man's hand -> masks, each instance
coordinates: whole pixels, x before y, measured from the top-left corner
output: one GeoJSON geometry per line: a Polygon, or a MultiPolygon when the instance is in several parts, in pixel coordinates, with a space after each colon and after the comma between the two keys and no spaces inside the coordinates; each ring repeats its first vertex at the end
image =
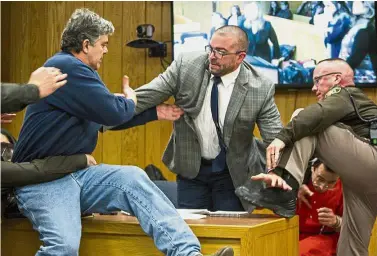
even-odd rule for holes
{"type": "Polygon", "coordinates": [[[330,227],[333,227],[337,222],[336,216],[332,210],[332,209],[324,207],[322,208],[317,209],[318,215],[318,219],[320,224],[330,227]]]}
{"type": "Polygon", "coordinates": [[[313,193],[305,184],[301,186],[298,192],[299,207],[300,206],[301,208],[301,203],[303,203],[310,209],[312,209],[312,207],[307,197],[309,197],[313,195],[313,193]]]}
{"type": "Polygon", "coordinates": [[[158,120],[164,120],[173,121],[177,120],[183,115],[184,111],[179,107],[175,105],[165,104],[161,104],[156,107],[158,120]]]}
{"type": "Polygon", "coordinates": [[[282,141],[276,138],[275,138],[267,148],[266,153],[266,161],[267,169],[270,170],[274,169],[277,165],[278,159],[279,161],[280,151],[285,147],[285,143],[282,141]]]}
{"type": "Polygon", "coordinates": [[[253,180],[257,180],[265,182],[268,186],[272,187],[276,187],[281,188],[285,190],[292,190],[292,188],[279,176],[272,172],[270,172],[267,174],[261,173],[255,176],[252,176],[251,179],[253,180]]]}
{"type": "Polygon", "coordinates": [[[87,167],[92,166],[97,164],[96,161],[92,155],[86,154],[87,162],[87,167]]]}
{"type": "Polygon", "coordinates": [[[12,123],[13,120],[16,116],[16,114],[12,114],[4,113],[6,114],[1,114],[1,123],[3,124],[7,124],[12,123]]]}
{"type": "Polygon", "coordinates": [[[28,84],[32,84],[36,85],[39,89],[39,94],[40,98],[43,98],[51,94],[59,88],[66,84],[67,80],[64,79],[67,77],[67,74],[62,74],[59,69],[51,67],[41,67],[34,71],[31,75],[28,84]]]}
{"type": "Polygon", "coordinates": [[[137,99],[135,91],[129,86],[129,77],[125,75],[123,78],[123,92],[126,98],[128,99],[132,99],[134,102],[136,106],[137,104],[137,99]]]}

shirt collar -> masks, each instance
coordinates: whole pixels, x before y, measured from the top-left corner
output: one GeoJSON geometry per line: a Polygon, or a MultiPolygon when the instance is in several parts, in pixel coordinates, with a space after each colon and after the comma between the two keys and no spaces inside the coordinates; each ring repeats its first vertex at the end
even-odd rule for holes
{"type": "MultiPolygon", "coordinates": [[[[241,65],[239,65],[239,67],[235,70],[234,71],[223,76],[221,76],[221,80],[223,85],[227,88],[230,84],[234,83],[238,76],[240,71],[241,65]]],[[[211,79],[213,80],[214,76],[215,75],[211,75],[211,79]]]]}

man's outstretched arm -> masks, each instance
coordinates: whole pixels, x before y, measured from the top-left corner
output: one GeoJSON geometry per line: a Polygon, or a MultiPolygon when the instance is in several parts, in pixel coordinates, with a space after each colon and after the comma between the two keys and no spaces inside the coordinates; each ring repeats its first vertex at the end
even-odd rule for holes
{"type": "Polygon", "coordinates": [[[21,186],[51,181],[61,178],[68,174],[85,168],[89,166],[97,164],[91,155],[79,154],[78,155],[66,156],[58,156],[48,157],[44,159],[37,159],[27,163],[16,163],[1,161],[1,186],[5,188],[21,186]]]}
{"type": "Polygon", "coordinates": [[[62,74],[58,69],[50,67],[50,68],[41,67],[32,73],[29,80],[27,84],[22,85],[6,83],[1,83],[1,113],[9,113],[21,111],[23,109],[28,105],[34,103],[40,99],[45,97],[49,95],[62,86],[67,82],[65,79],[67,76],[66,74],[62,74]]]}

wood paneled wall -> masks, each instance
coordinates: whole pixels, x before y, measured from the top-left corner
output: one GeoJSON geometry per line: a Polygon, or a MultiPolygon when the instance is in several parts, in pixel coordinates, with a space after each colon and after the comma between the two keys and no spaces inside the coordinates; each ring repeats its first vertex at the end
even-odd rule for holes
{"type": "MultiPolygon", "coordinates": [[[[125,43],[136,38],[136,26],[145,23],[152,23],[155,27],[154,39],[160,41],[171,41],[171,15],[170,2],[73,2],[1,2],[1,82],[27,82],[31,72],[40,66],[51,56],[59,50],[61,33],[69,17],[76,8],[86,7],[113,22],[115,29],[114,35],[110,37],[109,46],[109,52],[105,58],[99,73],[105,83],[112,92],[120,92],[122,87],[121,80],[122,76],[126,74],[130,77],[131,86],[135,88],[150,81],[162,71],[159,58],[148,58],[146,50],[126,47],[125,43]]],[[[142,168],[152,163],[161,168],[169,180],[174,179],[174,175],[168,171],[161,161],[161,156],[169,138],[172,127],[171,123],[165,122],[153,122],[146,125],[119,132],[108,132],[99,135],[98,144],[94,154],[97,161],[111,164],[136,165],[142,168]]],[[[295,109],[315,102],[315,98],[309,90],[291,91],[278,89],[275,98],[281,114],[283,122],[286,123],[295,109]]],[[[17,136],[21,127],[24,113],[20,112],[12,124],[4,126],[17,136]]],[[[368,89],[367,94],[377,103],[377,89],[368,89]]],[[[171,59],[171,43],[168,43],[168,58],[171,59]]]]}

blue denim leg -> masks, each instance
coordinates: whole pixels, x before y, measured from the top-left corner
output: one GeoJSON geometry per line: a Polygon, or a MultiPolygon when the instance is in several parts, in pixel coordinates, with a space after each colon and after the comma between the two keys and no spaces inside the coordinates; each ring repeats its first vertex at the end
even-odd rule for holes
{"type": "Polygon", "coordinates": [[[31,222],[35,230],[39,232],[40,238],[43,244],[35,255],[42,256],[48,255],[61,256],[69,256],[78,255],[81,235],[80,197],[80,188],[74,179],[69,175],[56,181],[41,184],[31,185],[16,189],[16,196],[20,210],[31,222]]]}
{"type": "Polygon", "coordinates": [[[138,219],[143,230],[153,238],[157,248],[165,254],[171,256],[179,256],[194,255],[200,251],[200,245],[198,240],[187,225],[180,217],[169,200],[149,179],[143,170],[136,167],[125,166],[98,165],[82,170],[55,181],[35,185],[31,185],[15,189],[19,207],[26,217],[32,222],[34,229],[40,233],[40,238],[43,244],[36,255],[65,256],[78,255],[81,233],[81,225],[80,210],[85,213],[98,212],[104,213],[119,210],[123,210],[134,214],[138,219]]]}
{"type": "Polygon", "coordinates": [[[103,213],[121,210],[126,211],[136,216],[143,230],[149,235],[153,237],[156,247],[166,255],[171,256],[177,255],[182,256],[194,255],[200,251],[200,243],[189,227],[179,215],[169,199],[157,187],[148,177],[144,171],[137,167],[131,166],[123,166],[107,165],[101,164],[101,165],[90,167],[86,170],[81,171],[71,174],[81,188],[81,212],[88,213],[98,212],[103,213]]]}

